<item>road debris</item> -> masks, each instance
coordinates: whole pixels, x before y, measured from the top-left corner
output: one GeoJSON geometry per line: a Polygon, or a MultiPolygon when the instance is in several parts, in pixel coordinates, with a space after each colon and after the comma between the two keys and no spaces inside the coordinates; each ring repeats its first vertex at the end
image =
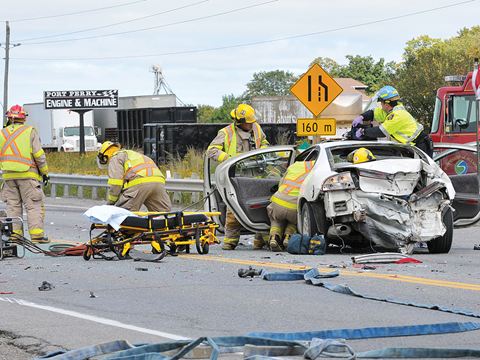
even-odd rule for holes
{"type": "Polygon", "coordinates": [[[240,268],[238,271],[238,276],[242,278],[250,277],[252,278],[256,276],[260,276],[261,274],[261,269],[259,270],[249,267],[248,269],[240,268]]]}
{"type": "Polygon", "coordinates": [[[385,252],[383,253],[377,253],[361,255],[355,256],[351,258],[354,264],[379,263],[395,263],[399,264],[406,263],[422,263],[421,261],[408,256],[403,254],[390,252],[385,252]]]}
{"type": "Polygon", "coordinates": [[[92,290],[91,292],[90,290],[90,296],[88,297],[92,298],[96,298],[97,297],[92,290]]]}
{"type": "Polygon", "coordinates": [[[37,288],[40,290],[38,291],[49,291],[56,287],[47,281],[43,281],[41,286],[37,288]]]}
{"type": "Polygon", "coordinates": [[[136,267],[135,270],[138,271],[148,271],[148,268],[142,267],[136,267]]]}

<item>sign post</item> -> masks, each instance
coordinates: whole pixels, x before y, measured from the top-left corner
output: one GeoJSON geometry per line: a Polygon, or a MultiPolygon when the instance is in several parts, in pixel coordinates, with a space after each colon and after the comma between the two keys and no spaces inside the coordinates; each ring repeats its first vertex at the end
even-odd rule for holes
{"type": "Polygon", "coordinates": [[[290,90],[293,95],[297,97],[300,102],[314,115],[314,119],[297,119],[297,136],[303,136],[328,135],[336,135],[336,119],[323,119],[319,118],[320,113],[341,94],[343,90],[339,84],[318,64],[313,64],[308,71],[300,77],[290,90]]]}
{"type": "Polygon", "coordinates": [[[80,143],[79,145],[80,155],[85,154],[85,142],[84,119],[84,114],[87,112],[97,108],[118,108],[118,90],[68,90],[66,91],[44,91],[44,105],[45,109],[69,109],[79,114],[79,138],[80,143]]]}

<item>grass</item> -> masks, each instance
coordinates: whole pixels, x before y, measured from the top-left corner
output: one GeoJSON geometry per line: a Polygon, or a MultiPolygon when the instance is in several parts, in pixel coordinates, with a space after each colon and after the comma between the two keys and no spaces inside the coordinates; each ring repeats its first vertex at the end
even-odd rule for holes
{"type": "MultiPolygon", "coordinates": [[[[89,152],[83,155],[76,153],[54,152],[52,153],[47,153],[47,160],[49,172],[53,173],[106,176],[108,171],[99,169],[96,162],[96,152],[89,152]]],[[[159,166],[165,176],[167,169],[171,172],[172,176],[177,176],[180,178],[187,178],[192,176],[192,174],[197,174],[201,179],[203,176],[203,152],[192,148],[189,148],[185,156],[181,158],[178,156],[171,157],[167,164],[159,166]]]]}
{"type": "MultiPolygon", "coordinates": [[[[100,170],[97,165],[96,158],[96,152],[89,152],[83,155],[76,153],[54,152],[56,153],[47,153],[47,161],[50,173],[89,175],[107,176],[107,170],[100,170]]],[[[190,148],[182,159],[178,156],[171,157],[168,163],[159,167],[165,176],[168,169],[172,176],[179,178],[188,178],[195,174],[200,178],[203,178],[203,153],[205,152],[190,148]]],[[[193,202],[193,194],[187,193],[170,194],[173,202],[177,204],[189,204],[193,202]]],[[[76,197],[78,193],[78,186],[68,186],[68,196],[65,192],[66,188],[62,185],[56,185],[56,196],[62,197],[63,196],[76,197]]],[[[106,188],[97,188],[97,199],[105,199],[106,195],[106,188]]],[[[92,189],[89,187],[83,187],[83,198],[92,198],[92,189]]],[[[49,184],[45,189],[46,196],[50,196],[51,192],[51,185],[49,184]]]]}
{"type": "Polygon", "coordinates": [[[56,152],[46,153],[47,159],[47,163],[49,168],[49,172],[54,173],[70,174],[93,175],[107,175],[107,171],[99,169],[96,162],[96,152],[89,152],[83,155],[76,153],[56,152]]]}

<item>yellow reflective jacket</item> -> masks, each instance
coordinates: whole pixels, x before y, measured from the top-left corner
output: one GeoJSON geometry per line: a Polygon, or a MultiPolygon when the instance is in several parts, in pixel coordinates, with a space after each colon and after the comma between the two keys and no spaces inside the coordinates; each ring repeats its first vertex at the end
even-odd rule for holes
{"type": "Polygon", "coordinates": [[[297,201],[299,194],[300,187],[307,176],[312,169],[315,161],[299,161],[289,166],[285,175],[280,181],[278,191],[271,197],[271,201],[285,208],[296,210],[297,208],[297,201]]]}
{"type": "MultiPolygon", "coordinates": [[[[236,124],[231,124],[220,130],[219,131],[217,137],[212,142],[208,148],[207,151],[208,156],[211,157],[220,162],[225,160],[238,154],[236,124]]],[[[269,144],[259,124],[255,122],[253,125],[253,134],[255,145],[255,149],[264,148],[268,146],[269,144]]],[[[249,150],[253,150],[251,147],[249,150]]]]}
{"type": "Polygon", "coordinates": [[[3,172],[3,178],[6,180],[30,178],[41,181],[41,174],[48,174],[48,169],[45,154],[41,147],[39,138],[33,127],[22,124],[15,123],[2,129],[0,133],[0,168],[3,172]]]}
{"type": "Polygon", "coordinates": [[[382,132],[387,136],[392,138],[398,142],[405,144],[410,144],[415,145],[414,141],[420,134],[423,130],[423,126],[415,120],[411,114],[407,111],[403,105],[396,105],[388,114],[384,122],[379,127],[382,132]]]}
{"type": "Polygon", "coordinates": [[[144,183],[149,183],[156,182],[165,184],[165,177],[153,160],[141,154],[131,150],[121,150],[112,155],[109,161],[108,170],[108,184],[110,185],[109,190],[108,199],[111,203],[117,201],[122,190],[144,183]]]}

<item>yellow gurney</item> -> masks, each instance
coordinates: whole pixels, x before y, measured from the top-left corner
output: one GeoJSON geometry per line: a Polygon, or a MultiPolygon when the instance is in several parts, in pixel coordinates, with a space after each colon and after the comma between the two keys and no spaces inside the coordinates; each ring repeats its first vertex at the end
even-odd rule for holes
{"type": "Polygon", "coordinates": [[[198,254],[208,254],[210,244],[220,243],[216,236],[217,224],[212,220],[211,216],[219,215],[219,213],[200,212],[180,212],[158,213],[136,212],[134,216],[125,217],[118,230],[109,225],[93,223],[90,227],[90,239],[86,246],[83,256],[86,261],[92,258],[114,259],[112,256],[107,256],[103,253],[112,252],[120,259],[128,258],[129,251],[136,245],[145,244],[150,244],[152,252],[155,256],[152,261],[158,261],[167,255],[167,250],[172,255],[176,255],[178,250],[183,249],[189,254],[191,245],[195,245],[198,254]],[[93,235],[97,230],[101,232],[97,235],[93,235]]]}

